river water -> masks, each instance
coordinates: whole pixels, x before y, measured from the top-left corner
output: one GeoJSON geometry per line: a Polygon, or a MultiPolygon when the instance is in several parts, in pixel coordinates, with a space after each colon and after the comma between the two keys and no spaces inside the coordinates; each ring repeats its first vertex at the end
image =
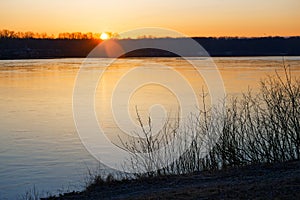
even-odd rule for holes
{"type": "MultiPolygon", "coordinates": [[[[95,114],[100,126],[108,132],[107,136],[113,140],[116,126],[129,132],[136,128],[136,110],[142,117],[150,113],[155,123],[161,121],[162,115],[175,110],[179,107],[193,109],[196,103],[202,103],[197,99],[202,90],[209,91],[216,89],[230,95],[238,95],[251,88],[254,92],[258,90],[260,80],[274,74],[276,70],[281,74],[283,62],[283,57],[218,57],[209,62],[217,68],[216,74],[221,77],[208,81],[189,63],[183,59],[173,58],[139,58],[119,59],[111,63],[111,59],[51,59],[29,60],[0,60],[0,199],[17,199],[33,188],[43,194],[79,190],[85,186],[85,180],[88,169],[96,169],[100,163],[87,151],[81,141],[75,125],[73,113],[74,88],[76,84],[84,84],[89,78],[97,80],[93,98],[95,114]],[[75,83],[78,72],[89,74],[80,83],[75,83]],[[79,71],[80,67],[84,67],[85,71],[79,71]],[[192,96],[187,92],[193,91],[192,96]],[[193,101],[196,95],[197,100],[193,101]],[[224,85],[224,89],[219,86],[224,85]]],[[[300,77],[300,57],[284,57],[285,64],[290,66],[294,77],[300,77]]],[[[107,146],[103,146],[103,155],[113,160],[114,156],[107,146]]],[[[203,70],[210,70],[209,66],[203,65],[203,70]]]]}

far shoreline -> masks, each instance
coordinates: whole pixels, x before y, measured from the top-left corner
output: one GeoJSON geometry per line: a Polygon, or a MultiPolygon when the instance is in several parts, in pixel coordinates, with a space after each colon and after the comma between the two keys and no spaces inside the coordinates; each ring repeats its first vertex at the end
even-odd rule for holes
{"type": "MultiPolygon", "coordinates": [[[[299,55],[236,55],[220,55],[210,56],[208,57],[215,58],[251,58],[258,57],[256,58],[263,57],[283,57],[281,58],[288,57],[300,57],[300,53],[299,55]]],[[[40,58],[14,58],[0,59],[0,61],[7,61],[12,60],[10,61],[29,60],[45,60],[64,59],[84,59],[88,57],[42,57],[40,58]]],[[[157,58],[182,58],[179,56],[139,56],[141,57],[133,56],[130,56],[126,57],[120,57],[117,59],[138,59],[157,58]]],[[[106,59],[110,57],[108,57],[92,57],[92,59],[106,59]]],[[[187,56],[184,58],[198,58],[199,56],[198,57],[194,56],[187,56]]],[[[201,58],[205,58],[204,56],[200,57],[201,58]]]]}
{"type": "MultiPolygon", "coordinates": [[[[18,38],[0,38],[0,60],[37,59],[48,59],[71,58],[86,58],[95,47],[101,43],[101,40],[91,39],[42,39],[26,38],[22,39],[18,38]]],[[[252,38],[212,38],[208,37],[206,38],[196,37],[192,38],[204,48],[210,57],[243,57],[266,56],[300,56],[300,36],[293,37],[274,37],[252,38]]],[[[125,54],[121,57],[127,58],[156,57],[179,57],[178,55],[164,50],[156,49],[139,49],[125,54]]],[[[183,42],[188,38],[158,38],[154,39],[128,39],[118,40],[121,44],[132,45],[137,42],[148,42],[146,43],[156,42],[160,43],[162,41],[166,42],[170,41],[174,42],[183,42]]],[[[200,57],[196,52],[187,52],[186,57],[200,57]]]]}

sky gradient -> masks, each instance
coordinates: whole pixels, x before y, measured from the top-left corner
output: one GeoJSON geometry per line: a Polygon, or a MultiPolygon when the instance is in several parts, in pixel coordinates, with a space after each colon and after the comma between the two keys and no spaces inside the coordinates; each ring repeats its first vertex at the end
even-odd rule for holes
{"type": "Polygon", "coordinates": [[[291,36],[300,35],[300,0],[185,0],[108,0],[105,1],[101,0],[0,0],[0,29],[7,29],[17,31],[47,32],[49,34],[57,34],[60,32],[101,32],[106,31],[119,33],[133,29],[143,27],[159,27],[171,29],[178,31],[189,36],[291,36]]]}

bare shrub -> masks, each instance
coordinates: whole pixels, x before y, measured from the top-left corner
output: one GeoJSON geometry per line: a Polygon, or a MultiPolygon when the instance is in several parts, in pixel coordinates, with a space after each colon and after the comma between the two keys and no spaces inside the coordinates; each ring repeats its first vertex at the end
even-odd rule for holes
{"type": "Polygon", "coordinates": [[[159,134],[155,135],[152,131],[152,122],[149,116],[146,130],[137,110],[137,117],[141,127],[142,135],[136,133],[137,139],[122,143],[124,148],[131,154],[130,161],[125,164],[134,170],[137,176],[151,176],[171,174],[181,174],[190,173],[203,170],[215,170],[228,167],[236,167],[256,163],[268,163],[281,162],[300,158],[300,83],[299,79],[293,79],[290,68],[284,65],[283,68],[283,77],[277,71],[275,77],[269,77],[261,82],[261,86],[260,90],[257,94],[253,94],[250,90],[238,98],[236,97],[228,98],[226,108],[223,113],[217,113],[217,108],[205,106],[205,100],[206,96],[203,91],[202,95],[204,107],[191,115],[189,121],[183,128],[179,128],[179,119],[169,119],[159,134]],[[168,146],[163,153],[157,154],[157,149],[161,148],[168,146]],[[167,161],[167,166],[162,167],[162,160],[167,161]],[[193,137],[192,141],[185,139],[191,134],[193,137]],[[174,152],[175,147],[178,149],[187,150],[174,152]],[[174,139],[180,143],[173,143],[174,139]],[[179,158],[176,157],[180,154],[179,158]]]}

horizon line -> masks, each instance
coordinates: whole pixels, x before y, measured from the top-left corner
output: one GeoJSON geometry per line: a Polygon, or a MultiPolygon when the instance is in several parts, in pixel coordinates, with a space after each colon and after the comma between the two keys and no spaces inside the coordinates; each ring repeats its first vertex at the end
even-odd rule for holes
{"type": "Polygon", "coordinates": [[[153,39],[174,38],[174,39],[179,38],[233,38],[248,39],[255,38],[277,38],[275,37],[287,38],[300,37],[300,34],[296,35],[266,35],[248,36],[242,35],[228,36],[230,35],[214,36],[210,35],[204,36],[198,35],[182,37],[167,36],[157,36],[149,34],[143,34],[135,36],[129,37],[120,37],[119,33],[113,32],[82,32],[78,31],[74,32],[62,32],[55,34],[44,32],[22,31],[17,31],[6,29],[0,29],[0,38],[10,38],[23,39],[21,38],[28,39],[28,38],[35,39],[96,39],[101,40],[100,36],[103,33],[109,34],[109,38],[112,39],[153,39]]]}

